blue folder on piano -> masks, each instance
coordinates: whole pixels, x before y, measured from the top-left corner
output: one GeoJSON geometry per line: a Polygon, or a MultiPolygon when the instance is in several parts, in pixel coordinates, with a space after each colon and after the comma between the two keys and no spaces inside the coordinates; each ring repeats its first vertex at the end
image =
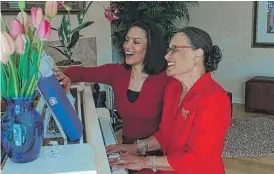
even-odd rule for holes
{"type": "Polygon", "coordinates": [[[83,131],[83,125],[78,116],[74,108],[68,98],[63,88],[60,84],[58,80],[56,78],[55,74],[50,75],[52,76],[45,77],[41,77],[38,81],[37,85],[51,110],[54,114],[60,123],[69,140],[71,141],[75,141],[80,139],[82,135],[83,131]]]}

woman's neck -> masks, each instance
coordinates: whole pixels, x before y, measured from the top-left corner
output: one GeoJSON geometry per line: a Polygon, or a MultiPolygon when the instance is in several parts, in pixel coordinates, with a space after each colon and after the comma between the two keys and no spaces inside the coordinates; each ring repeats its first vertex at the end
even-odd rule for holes
{"type": "Polygon", "coordinates": [[[197,71],[193,70],[193,71],[183,75],[178,79],[182,84],[183,88],[183,90],[185,93],[189,91],[192,87],[205,73],[205,71],[197,71]]]}
{"type": "Polygon", "coordinates": [[[143,78],[148,76],[148,74],[147,74],[142,71],[143,69],[143,67],[141,66],[132,66],[131,75],[133,78],[139,78],[137,79],[143,78]]]}

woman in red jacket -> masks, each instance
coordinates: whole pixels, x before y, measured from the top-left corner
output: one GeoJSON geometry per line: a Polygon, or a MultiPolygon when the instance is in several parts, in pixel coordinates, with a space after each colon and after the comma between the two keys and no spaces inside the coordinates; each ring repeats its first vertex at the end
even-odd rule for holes
{"type": "Polygon", "coordinates": [[[110,164],[117,170],[124,168],[138,170],[145,168],[153,169],[159,173],[196,174],[225,174],[224,167],[221,155],[223,151],[225,136],[231,122],[230,112],[231,114],[230,101],[224,89],[215,81],[211,78],[211,72],[215,71],[222,57],[221,51],[219,47],[213,44],[210,35],[203,30],[193,27],[185,27],[173,37],[170,43],[170,50],[166,56],[168,62],[167,75],[176,78],[167,85],[164,98],[163,115],[159,130],[149,138],[137,141],[137,144],[131,145],[131,148],[124,146],[120,146],[110,145],[107,149],[108,153],[120,151],[124,152],[120,158],[110,160],[110,164]],[[142,156],[131,153],[135,150],[140,154],[146,154],[146,152],[159,149],[163,149],[163,156],[159,157],[153,156],[142,156]]]}

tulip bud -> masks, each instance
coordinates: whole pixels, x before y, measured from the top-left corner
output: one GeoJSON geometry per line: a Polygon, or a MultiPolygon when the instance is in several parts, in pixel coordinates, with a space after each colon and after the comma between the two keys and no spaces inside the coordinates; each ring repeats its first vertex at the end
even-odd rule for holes
{"type": "Polygon", "coordinates": [[[40,8],[31,8],[31,12],[32,22],[36,29],[37,27],[38,29],[39,24],[42,22],[43,18],[44,18],[42,9],[40,8]]]}
{"type": "Polygon", "coordinates": [[[17,36],[15,43],[15,52],[19,54],[20,55],[24,54],[25,49],[25,45],[26,43],[29,39],[27,35],[21,34],[17,36]]]}
{"type": "Polygon", "coordinates": [[[37,33],[38,37],[42,40],[47,40],[49,38],[51,31],[51,27],[50,23],[46,20],[44,19],[40,24],[38,28],[37,33]]]}
{"type": "Polygon", "coordinates": [[[54,18],[57,14],[57,10],[58,4],[57,6],[57,1],[46,1],[45,8],[45,15],[50,18],[54,18]]]}
{"type": "Polygon", "coordinates": [[[20,11],[22,12],[19,12],[17,16],[17,20],[20,21],[20,22],[23,26],[23,33],[26,34],[28,33],[28,30],[29,24],[27,12],[26,14],[24,11],[20,11]]]}
{"type": "Polygon", "coordinates": [[[26,12],[22,11],[20,12],[19,12],[17,16],[17,20],[21,22],[20,23],[24,25],[28,25],[28,16],[26,12]]]}
{"type": "Polygon", "coordinates": [[[14,41],[9,34],[4,31],[1,31],[1,53],[3,53],[3,55],[10,55],[14,53],[15,49],[15,45],[14,41]]]}
{"type": "Polygon", "coordinates": [[[18,35],[23,33],[22,25],[21,25],[20,21],[16,20],[12,21],[10,28],[10,33],[11,37],[15,40],[18,35]]]}

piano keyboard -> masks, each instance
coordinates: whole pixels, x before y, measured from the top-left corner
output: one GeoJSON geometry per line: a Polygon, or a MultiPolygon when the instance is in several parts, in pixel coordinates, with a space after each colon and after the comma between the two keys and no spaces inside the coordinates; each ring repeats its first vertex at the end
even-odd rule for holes
{"type": "MultiPolygon", "coordinates": [[[[99,117],[98,120],[102,135],[103,141],[105,145],[106,146],[112,144],[117,144],[116,136],[114,132],[109,118],[105,117],[99,117]]],[[[110,166],[111,173],[114,174],[127,174],[129,173],[125,170],[113,171],[110,166]]],[[[108,158],[116,158],[120,156],[119,153],[114,153],[116,154],[107,155],[108,158]]]]}

